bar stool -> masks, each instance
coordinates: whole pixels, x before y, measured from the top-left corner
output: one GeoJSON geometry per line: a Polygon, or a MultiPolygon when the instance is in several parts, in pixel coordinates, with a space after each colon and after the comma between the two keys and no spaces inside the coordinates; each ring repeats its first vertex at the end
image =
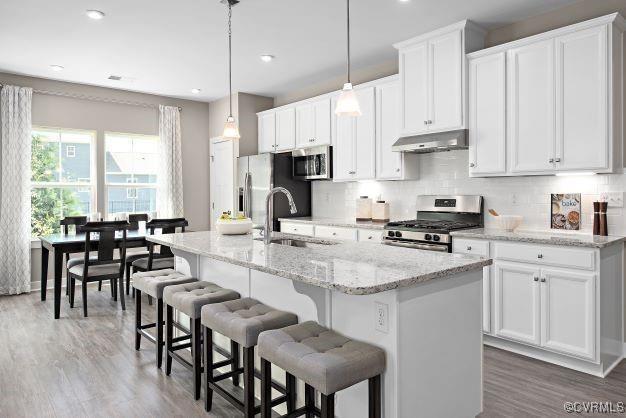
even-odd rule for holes
{"type": "Polygon", "coordinates": [[[164,343],[163,330],[163,292],[166,287],[172,285],[195,282],[197,279],[182,274],[172,269],[159,270],[144,272],[138,272],[133,274],[133,288],[136,292],[135,305],[135,350],[139,350],[142,335],[150,341],[156,344],[157,349],[156,351],[157,367],[161,369],[162,361],[162,355],[164,343]],[[157,312],[156,323],[141,324],[141,298],[142,292],[156,300],[157,304],[156,308],[157,312]],[[156,327],[156,338],[146,332],[146,329],[156,327]]]}
{"type": "Polygon", "coordinates": [[[281,329],[263,332],[259,337],[258,346],[258,353],[261,358],[261,418],[271,418],[271,363],[305,382],[305,406],[288,415],[290,417],[319,415],[323,418],[334,417],[334,393],[365,380],[369,380],[369,418],[381,418],[381,375],[385,367],[385,354],[382,349],[362,342],[352,340],[324,327],[313,321],[309,321],[281,329]],[[314,390],[321,391],[321,411],[316,408],[314,390]]]}
{"type": "MultiPolygon", "coordinates": [[[[206,371],[205,376],[206,385],[205,402],[205,411],[210,411],[212,407],[212,396],[214,391],[244,413],[245,418],[251,418],[260,412],[260,406],[255,406],[254,386],[255,380],[254,348],[257,344],[258,337],[261,332],[281,328],[298,323],[298,319],[295,314],[274,309],[251,298],[243,298],[237,300],[202,306],[201,321],[204,333],[204,362],[206,371]],[[206,367],[213,364],[213,355],[212,344],[214,331],[228,338],[235,343],[233,350],[239,350],[239,346],[243,346],[243,367],[221,375],[213,376],[213,368],[206,367]],[[216,383],[240,373],[244,374],[244,398],[243,402],[216,383]]],[[[295,409],[296,394],[295,387],[295,378],[287,373],[286,380],[286,388],[282,388],[278,383],[270,382],[283,395],[271,401],[272,407],[286,401],[289,413],[295,409]]]]}
{"type": "MultiPolygon", "coordinates": [[[[171,372],[172,358],[174,358],[184,366],[193,372],[194,399],[199,399],[201,390],[202,358],[201,327],[201,310],[204,305],[218,303],[240,298],[240,294],[233,290],[225,289],[213,283],[205,281],[196,281],[188,283],[169,286],[165,287],[163,294],[163,301],[166,306],[166,373],[169,377],[171,372]],[[190,333],[192,338],[190,343],[173,345],[180,341],[184,338],[173,338],[173,329],[174,325],[173,314],[174,308],[186,315],[191,319],[190,333]],[[191,348],[192,359],[191,363],[175,352],[187,348],[191,348]]],[[[214,367],[221,367],[230,363],[234,370],[236,366],[233,362],[236,355],[231,354],[230,359],[214,367]]]]}

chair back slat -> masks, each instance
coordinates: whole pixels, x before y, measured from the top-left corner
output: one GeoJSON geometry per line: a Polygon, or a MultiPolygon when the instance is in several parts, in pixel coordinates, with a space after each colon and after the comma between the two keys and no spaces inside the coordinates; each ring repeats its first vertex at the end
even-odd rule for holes
{"type": "MultiPolygon", "coordinates": [[[[160,229],[162,234],[168,234],[175,233],[177,228],[181,228],[181,232],[185,232],[185,229],[188,225],[188,221],[184,218],[171,218],[167,219],[154,219],[147,223],[146,227],[152,236],[158,228],[160,229]]],[[[169,258],[174,256],[174,255],[170,247],[164,245],[160,245],[160,249],[157,258],[169,258]]],[[[154,243],[150,243],[148,246],[149,251],[148,264],[148,270],[152,270],[152,264],[154,257],[154,243]]]]}
{"type": "Polygon", "coordinates": [[[76,229],[76,233],[80,233],[84,232],[83,227],[87,222],[87,216],[67,216],[58,223],[62,226],[63,234],[69,234],[69,227],[73,225],[76,229]]]}
{"type": "Polygon", "coordinates": [[[148,214],[143,213],[139,213],[137,214],[129,214],[128,217],[128,221],[130,225],[129,230],[131,230],[135,231],[139,229],[139,222],[146,222],[147,224],[149,218],[148,214]]]}
{"type": "Polygon", "coordinates": [[[125,262],[126,252],[126,245],[127,231],[130,224],[126,221],[105,221],[103,222],[87,222],[83,227],[85,234],[84,276],[88,278],[88,269],[90,265],[105,264],[120,261],[122,268],[125,262]],[[94,233],[98,233],[97,260],[91,260],[89,256],[91,247],[92,235],[94,233]],[[122,231],[122,236],[119,245],[120,258],[118,260],[114,259],[114,251],[116,247],[116,231],[122,231]]]}

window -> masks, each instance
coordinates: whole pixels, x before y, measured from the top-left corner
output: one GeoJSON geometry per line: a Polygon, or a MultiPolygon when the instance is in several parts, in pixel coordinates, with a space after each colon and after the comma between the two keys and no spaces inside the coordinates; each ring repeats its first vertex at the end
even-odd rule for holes
{"type": "Polygon", "coordinates": [[[156,195],[158,163],[158,137],[152,136],[111,133],[105,133],[105,188],[107,215],[111,215],[119,213],[147,213],[156,212],[156,195]]]}
{"type": "Polygon", "coordinates": [[[37,236],[60,232],[59,221],[66,216],[85,215],[91,213],[95,205],[95,138],[95,132],[85,131],[36,128],[32,131],[31,186],[31,228],[33,236],[37,236]]]}

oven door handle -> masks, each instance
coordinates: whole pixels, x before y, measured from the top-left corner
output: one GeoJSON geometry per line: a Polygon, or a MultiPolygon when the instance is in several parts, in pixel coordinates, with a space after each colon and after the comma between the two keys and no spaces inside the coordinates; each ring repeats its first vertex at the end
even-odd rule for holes
{"type": "Polygon", "coordinates": [[[408,248],[427,250],[434,251],[444,252],[448,252],[448,246],[444,245],[431,244],[413,243],[406,242],[402,241],[385,239],[383,240],[383,244],[392,246],[396,246],[408,248]]]}

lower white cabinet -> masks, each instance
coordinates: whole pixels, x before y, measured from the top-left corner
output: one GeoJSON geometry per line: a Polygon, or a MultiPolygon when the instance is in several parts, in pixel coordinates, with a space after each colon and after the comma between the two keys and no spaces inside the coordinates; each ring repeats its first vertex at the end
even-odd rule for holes
{"type": "Polygon", "coordinates": [[[301,235],[310,236],[314,236],[315,232],[315,229],[313,225],[306,224],[302,223],[290,222],[284,222],[284,221],[280,223],[281,232],[285,233],[301,235]]]}
{"type": "Polygon", "coordinates": [[[358,229],[358,241],[363,242],[382,243],[383,230],[362,229],[358,229]]]}
{"type": "Polygon", "coordinates": [[[329,238],[334,239],[356,241],[357,239],[357,229],[353,228],[345,227],[336,227],[321,225],[315,225],[315,236],[321,238],[329,238]]]}

